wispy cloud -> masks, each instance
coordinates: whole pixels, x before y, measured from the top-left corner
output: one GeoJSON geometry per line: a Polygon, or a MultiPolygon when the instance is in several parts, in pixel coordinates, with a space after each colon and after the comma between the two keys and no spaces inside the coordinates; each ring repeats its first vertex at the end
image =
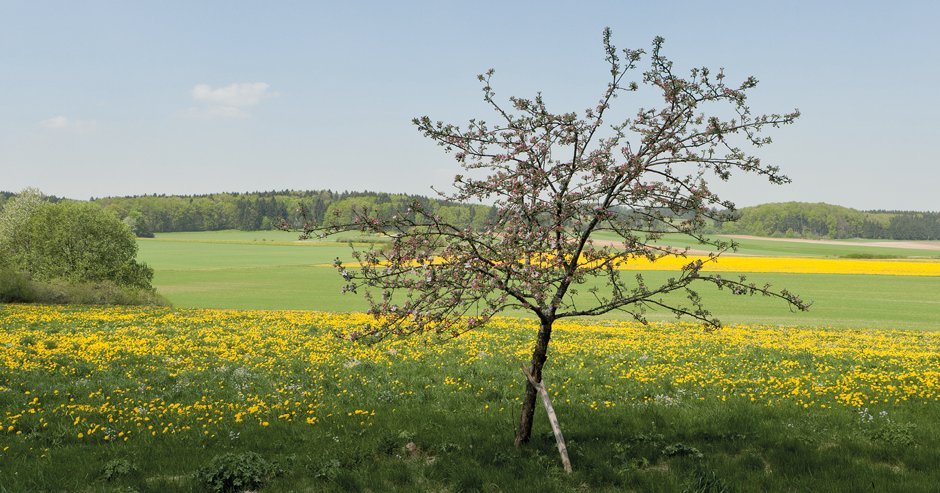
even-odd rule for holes
{"type": "Polygon", "coordinates": [[[60,115],[39,121],[39,126],[46,129],[53,130],[58,130],[73,131],[81,133],[87,133],[94,132],[98,126],[95,120],[74,120],[60,115]]]}
{"type": "Polygon", "coordinates": [[[274,92],[270,91],[270,85],[263,82],[255,82],[251,83],[233,83],[226,86],[214,88],[206,84],[199,84],[193,87],[191,93],[193,100],[200,106],[189,108],[186,113],[188,116],[197,117],[242,118],[250,116],[249,109],[257,105],[263,100],[275,96],[274,92]]]}

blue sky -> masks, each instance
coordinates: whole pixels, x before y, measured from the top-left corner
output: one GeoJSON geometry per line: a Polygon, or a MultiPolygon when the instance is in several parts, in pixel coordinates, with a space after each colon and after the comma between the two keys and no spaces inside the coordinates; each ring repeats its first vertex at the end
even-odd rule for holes
{"type": "MultiPolygon", "coordinates": [[[[455,162],[416,132],[409,120],[420,115],[457,123],[488,116],[474,75],[494,67],[497,96],[543,94],[556,111],[582,110],[595,102],[607,79],[600,42],[603,26],[611,26],[618,47],[647,47],[656,34],[666,37],[665,53],[681,68],[696,66],[724,67],[732,81],[754,74],[762,81],[750,99],[756,112],[784,112],[798,107],[804,115],[796,125],[774,132],[775,144],[760,154],[787,171],[794,183],[780,187],[745,177],[720,186],[724,195],[741,205],[790,200],[822,201],[860,208],[940,210],[940,163],[935,146],[940,140],[940,29],[940,8],[934,2],[594,2],[106,2],[0,1],[0,191],[35,186],[47,193],[77,198],[148,193],[199,193],[277,189],[375,190],[429,194],[431,185],[445,189],[458,170],[455,162]]],[[[619,97],[614,108],[628,115],[638,102],[619,97]]]]}

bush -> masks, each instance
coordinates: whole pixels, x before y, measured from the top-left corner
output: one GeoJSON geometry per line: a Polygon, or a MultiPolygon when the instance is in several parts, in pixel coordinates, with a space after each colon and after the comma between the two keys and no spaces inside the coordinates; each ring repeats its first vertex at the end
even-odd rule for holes
{"type": "Polygon", "coordinates": [[[871,440],[875,441],[879,441],[896,446],[904,447],[911,446],[915,444],[914,432],[917,426],[912,423],[899,423],[891,421],[885,421],[881,426],[869,431],[868,435],[871,440]]]}
{"type": "Polygon", "coordinates": [[[63,301],[50,300],[41,302],[76,304],[107,305],[169,305],[168,301],[152,289],[140,288],[128,286],[121,286],[109,281],[88,283],[46,283],[48,289],[63,301]]]}
{"type": "Polygon", "coordinates": [[[694,447],[689,446],[682,443],[677,443],[663,448],[662,454],[668,457],[692,457],[698,459],[705,457],[699,450],[694,447]]]}
{"type": "Polygon", "coordinates": [[[29,302],[95,304],[164,305],[169,304],[152,289],[153,269],[136,261],[137,243],[129,227],[110,213],[92,204],[76,202],[47,203],[38,191],[28,190],[11,200],[0,214],[0,302],[29,302]]]}
{"type": "Polygon", "coordinates": [[[156,305],[165,306],[169,305],[168,301],[152,289],[124,286],[108,281],[77,283],[71,283],[62,280],[46,281],[36,281],[23,274],[7,269],[0,268],[0,302],[9,303],[87,304],[100,305],[156,305]]]}
{"type": "Polygon", "coordinates": [[[895,255],[871,254],[869,253],[850,253],[841,256],[841,258],[856,259],[893,259],[900,258],[899,256],[895,255]]]}
{"type": "Polygon", "coordinates": [[[0,267],[0,302],[27,302],[34,301],[36,297],[36,293],[30,280],[24,275],[14,271],[8,268],[0,267]]]}
{"type": "Polygon", "coordinates": [[[113,481],[120,478],[134,473],[138,471],[137,467],[132,463],[125,459],[115,459],[107,462],[102,471],[102,478],[107,481],[113,481]]]}
{"type": "Polygon", "coordinates": [[[72,202],[44,205],[30,216],[24,242],[28,246],[22,271],[29,273],[34,279],[41,280],[65,279],[73,283],[110,281],[121,285],[150,289],[153,275],[152,269],[135,261],[137,246],[134,236],[126,225],[111,214],[92,204],[72,202]]]}
{"type": "Polygon", "coordinates": [[[205,466],[199,469],[195,475],[196,480],[204,484],[212,491],[218,493],[235,493],[259,489],[280,474],[279,469],[256,453],[252,452],[239,453],[241,454],[229,453],[215,457],[205,466]]]}

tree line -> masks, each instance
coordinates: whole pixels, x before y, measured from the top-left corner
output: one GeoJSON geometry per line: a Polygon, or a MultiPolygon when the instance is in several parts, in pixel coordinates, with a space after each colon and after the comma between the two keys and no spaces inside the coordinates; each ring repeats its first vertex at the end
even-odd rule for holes
{"type": "MultiPolygon", "coordinates": [[[[489,206],[464,204],[416,195],[323,190],[305,191],[284,190],[246,193],[223,193],[196,195],[153,195],[95,198],[90,201],[120,218],[138,237],[150,237],[160,232],[203,231],[234,229],[249,231],[274,229],[283,219],[298,229],[304,225],[321,227],[353,222],[353,210],[369,210],[384,218],[412,214],[408,209],[416,201],[426,210],[432,211],[453,224],[479,226],[494,213],[489,206]]],[[[763,236],[818,238],[850,238],[916,240],[940,240],[940,212],[882,210],[864,211],[823,203],[786,202],[766,204],[738,209],[737,220],[710,225],[709,232],[763,236]]],[[[16,194],[9,192],[0,192],[0,209],[16,194]]],[[[47,195],[44,200],[54,203],[62,199],[47,195]]]]}
{"type": "Polygon", "coordinates": [[[805,238],[851,238],[913,240],[940,240],[940,212],[896,211],[860,211],[855,209],[821,203],[787,202],[766,204],[739,209],[737,220],[716,226],[716,232],[762,236],[800,237],[805,238]]]}
{"type": "Polygon", "coordinates": [[[250,193],[224,193],[182,196],[176,195],[153,195],[99,198],[92,201],[125,221],[138,236],[146,237],[161,232],[222,230],[226,229],[253,230],[271,230],[284,221],[293,226],[301,227],[306,223],[319,226],[353,221],[353,210],[370,210],[383,217],[390,217],[397,214],[414,214],[408,210],[415,201],[458,224],[481,224],[490,212],[490,208],[482,205],[461,204],[413,195],[372,192],[335,192],[330,190],[302,191],[285,190],[250,193]]]}

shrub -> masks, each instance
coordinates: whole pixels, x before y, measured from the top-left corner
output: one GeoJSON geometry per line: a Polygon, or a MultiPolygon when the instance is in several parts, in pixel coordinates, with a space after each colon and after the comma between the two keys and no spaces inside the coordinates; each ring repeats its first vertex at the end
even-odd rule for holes
{"type": "Polygon", "coordinates": [[[875,441],[879,441],[899,447],[914,445],[916,443],[914,435],[914,431],[917,427],[912,423],[899,423],[891,421],[886,421],[880,426],[869,431],[868,435],[871,440],[875,441]]]}
{"type": "Polygon", "coordinates": [[[703,455],[699,450],[694,447],[689,446],[682,443],[677,443],[664,447],[662,454],[668,457],[692,457],[698,459],[703,458],[703,455]]]}
{"type": "Polygon", "coordinates": [[[856,259],[895,259],[900,257],[896,255],[873,254],[867,253],[851,253],[840,256],[841,258],[856,259]]]}
{"type": "Polygon", "coordinates": [[[15,199],[10,201],[0,214],[0,302],[23,302],[139,305],[146,304],[167,305],[166,300],[156,294],[152,287],[153,269],[136,261],[137,245],[131,230],[111,213],[91,204],[76,202],[47,203],[38,191],[27,190],[15,199]]]}
{"type": "Polygon", "coordinates": [[[63,280],[41,281],[34,280],[23,274],[7,269],[0,268],[0,302],[18,303],[81,304],[108,305],[154,305],[165,306],[169,305],[168,301],[150,288],[143,288],[128,286],[122,286],[110,281],[69,283],[63,280]]]}
{"type": "Polygon", "coordinates": [[[26,230],[28,249],[24,254],[25,260],[22,270],[38,280],[64,279],[72,283],[108,281],[124,286],[150,288],[153,275],[152,269],[135,261],[137,250],[136,240],[126,225],[111,214],[92,204],[73,202],[63,202],[43,206],[31,215],[26,230]]]}
{"type": "Polygon", "coordinates": [[[137,467],[129,461],[125,459],[115,459],[107,462],[102,471],[102,478],[107,481],[112,481],[121,477],[129,475],[137,471],[137,467]]]}
{"type": "Polygon", "coordinates": [[[229,453],[215,457],[206,465],[198,470],[195,475],[196,480],[204,484],[212,491],[218,493],[234,493],[258,489],[264,486],[280,473],[279,469],[256,453],[252,452],[239,453],[241,454],[229,453]]]}
{"type": "Polygon", "coordinates": [[[0,266],[0,302],[25,302],[34,301],[36,294],[33,285],[26,276],[11,269],[0,266]]]}

